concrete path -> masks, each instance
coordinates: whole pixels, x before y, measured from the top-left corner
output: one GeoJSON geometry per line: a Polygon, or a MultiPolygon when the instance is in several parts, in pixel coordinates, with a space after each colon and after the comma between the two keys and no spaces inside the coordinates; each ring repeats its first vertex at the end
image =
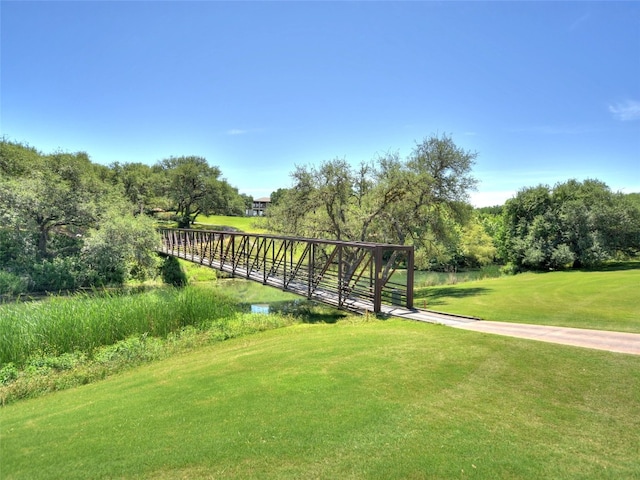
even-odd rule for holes
{"type": "Polygon", "coordinates": [[[383,307],[384,313],[393,316],[414,320],[440,324],[462,329],[486,333],[502,335],[548,342],[629,354],[640,355],[640,334],[575,328],[522,324],[479,320],[473,318],[442,314],[436,312],[420,310],[410,310],[392,307],[383,307]]]}

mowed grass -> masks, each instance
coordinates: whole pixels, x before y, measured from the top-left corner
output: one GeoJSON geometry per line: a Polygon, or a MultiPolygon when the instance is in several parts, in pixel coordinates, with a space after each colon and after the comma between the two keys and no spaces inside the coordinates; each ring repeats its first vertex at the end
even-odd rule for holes
{"type": "Polygon", "coordinates": [[[196,223],[204,228],[209,228],[214,230],[218,227],[223,227],[223,226],[235,228],[243,232],[250,233],[268,233],[263,227],[264,219],[259,217],[238,217],[214,215],[209,216],[199,215],[196,223]]]}
{"type": "Polygon", "coordinates": [[[609,330],[640,333],[640,264],[638,268],[616,269],[597,271],[567,271],[543,273],[525,273],[517,275],[469,282],[454,285],[420,288],[415,291],[415,307],[472,316],[487,320],[609,330]]]}
{"type": "Polygon", "coordinates": [[[640,478],[640,357],[474,333],[440,326],[396,320],[353,319],[335,324],[301,324],[228,341],[139,368],[101,382],[10,405],[0,410],[1,475],[3,479],[198,478],[328,478],[404,479],[409,478],[435,478],[518,479],[549,478],[602,479],[640,478]]]}

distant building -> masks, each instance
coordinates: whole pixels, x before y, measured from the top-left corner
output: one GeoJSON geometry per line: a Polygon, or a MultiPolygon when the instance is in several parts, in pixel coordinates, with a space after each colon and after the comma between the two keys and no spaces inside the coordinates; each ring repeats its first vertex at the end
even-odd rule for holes
{"type": "Polygon", "coordinates": [[[250,211],[250,216],[261,216],[265,215],[267,209],[271,202],[271,199],[268,197],[262,197],[254,200],[253,199],[252,208],[250,211]]]}

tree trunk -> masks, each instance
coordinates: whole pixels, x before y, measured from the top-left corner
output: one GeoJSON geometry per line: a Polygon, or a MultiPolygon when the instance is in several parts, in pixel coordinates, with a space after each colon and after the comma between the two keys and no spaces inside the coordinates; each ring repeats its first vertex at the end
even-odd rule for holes
{"type": "Polygon", "coordinates": [[[40,225],[39,233],[38,238],[38,255],[42,258],[46,258],[48,255],[47,249],[48,239],[48,227],[45,225],[40,225]]]}

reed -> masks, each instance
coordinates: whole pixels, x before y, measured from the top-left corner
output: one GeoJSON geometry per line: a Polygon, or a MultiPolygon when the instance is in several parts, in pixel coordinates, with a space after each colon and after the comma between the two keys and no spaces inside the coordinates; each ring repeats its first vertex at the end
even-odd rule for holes
{"type": "Polygon", "coordinates": [[[89,355],[99,347],[113,344],[133,335],[147,334],[151,336],[164,338],[170,333],[187,326],[203,329],[208,328],[213,321],[232,317],[239,310],[232,299],[213,290],[195,286],[182,289],[165,288],[137,294],[127,294],[107,292],[95,292],[91,294],[77,294],[70,297],[53,297],[40,301],[0,305],[0,366],[10,363],[21,367],[34,355],[58,356],[68,353],[81,352],[89,355]]]}

